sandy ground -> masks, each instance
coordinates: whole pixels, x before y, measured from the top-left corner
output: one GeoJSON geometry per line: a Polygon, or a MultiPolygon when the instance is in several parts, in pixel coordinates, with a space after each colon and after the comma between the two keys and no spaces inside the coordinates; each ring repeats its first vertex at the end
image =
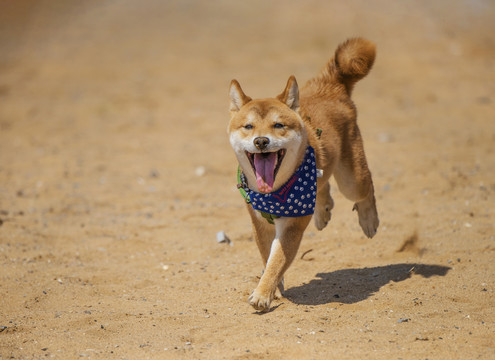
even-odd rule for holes
{"type": "Polygon", "coordinates": [[[227,359],[495,359],[495,145],[495,3],[489,0],[401,1],[47,1],[1,1],[0,15],[0,358],[227,359]],[[229,81],[237,77],[247,94],[258,98],[279,94],[291,73],[302,83],[319,72],[339,42],[357,34],[377,42],[379,56],[370,75],[356,86],[354,98],[376,189],[381,225],[377,236],[369,241],[361,232],[351,203],[332,188],[336,205],[330,225],[319,233],[311,223],[296,259],[286,275],[285,299],[274,302],[271,313],[257,315],[246,301],[263,267],[251,235],[249,218],[235,186],[236,161],[226,135],[229,81]],[[216,243],[216,232],[225,230],[233,246],[216,243]]]}

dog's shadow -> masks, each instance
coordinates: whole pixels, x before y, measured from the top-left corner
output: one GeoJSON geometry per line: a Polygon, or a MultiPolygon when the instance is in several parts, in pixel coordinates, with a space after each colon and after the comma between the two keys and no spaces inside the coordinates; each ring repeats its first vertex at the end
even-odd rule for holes
{"type": "Polygon", "coordinates": [[[327,273],[317,273],[318,279],[311,280],[309,283],[288,289],[284,293],[284,297],[295,304],[306,305],[319,305],[331,303],[336,303],[353,304],[364,300],[378,292],[381,287],[391,282],[399,282],[407,279],[414,274],[427,278],[434,276],[445,276],[451,268],[446,266],[418,264],[408,264],[404,263],[378,267],[355,269],[345,269],[327,273]]]}

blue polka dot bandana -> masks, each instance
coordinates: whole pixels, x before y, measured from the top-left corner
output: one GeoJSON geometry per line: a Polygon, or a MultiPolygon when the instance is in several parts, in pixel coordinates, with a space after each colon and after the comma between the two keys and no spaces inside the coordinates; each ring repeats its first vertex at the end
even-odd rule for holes
{"type": "Polygon", "coordinates": [[[313,214],[316,200],[317,186],[317,177],[316,164],[314,150],[311,146],[308,146],[303,161],[292,177],[282,186],[276,191],[269,193],[259,193],[247,188],[246,192],[250,202],[255,210],[282,217],[299,217],[313,214]]]}

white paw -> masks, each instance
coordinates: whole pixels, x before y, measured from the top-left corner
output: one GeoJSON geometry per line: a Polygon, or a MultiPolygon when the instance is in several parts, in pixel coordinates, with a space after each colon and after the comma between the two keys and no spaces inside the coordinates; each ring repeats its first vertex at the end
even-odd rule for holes
{"type": "Polygon", "coordinates": [[[258,311],[262,312],[266,312],[270,309],[270,305],[273,298],[273,297],[270,293],[268,296],[260,293],[256,290],[255,289],[248,299],[249,304],[255,309],[258,311]]]}

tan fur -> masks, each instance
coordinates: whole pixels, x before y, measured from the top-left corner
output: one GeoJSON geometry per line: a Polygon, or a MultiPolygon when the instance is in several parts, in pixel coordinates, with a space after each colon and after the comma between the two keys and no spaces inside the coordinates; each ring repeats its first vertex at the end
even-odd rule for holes
{"type": "MultiPolygon", "coordinates": [[[[321,231],[330,220],[333,201],[330,195],[329,177],[333,175],[341,192],[354,203],[354,208],[358,213],[359,222],[366,236],[371,238],[375,235],[379,222],[375,202],[373,183],[364,152],[362,139],[356,120],[356,108],[350,97],[354,84],[369,73],[375,58],[375,45],[366,39],[356,38],[346,41],[337,48],[335,55],[326,65],[320,75],[311,80],[299,91],[295,78],[291,75],[283,92],[274,99],[263,99],[253,100],[244,94],[238,82],[233,79],[230,90],[231,106],[231,119],[228,129],[230,140],[251,189],[258,191],[254,174],[244,153],[245,150],[252,152],[256,150],[252,144],[254,138],[264,136],[270,138],[269,151],[276,151],[281,148],[288,149],[274,182],[275,190],[287,181],[302,161],[305,150],[309,144],[315,149],[318,169],[323,169],[323,175],[317,182],[317,197],[314,216],[315,226],[321,231]],[[284,124],[284,129],[274,127],[276,122],[284,124]],[[321,138],[316,137],[316,129],[322,129],[321,138]]],[[[271,301],[283,291],[283,275],[295,257],[304,232],[312,216],[275,219],[275,225],[271,225],[256,211],[251,206],[247,205],[253,226],[253,233],[265,267],[264,272],[257,287],[249,298],[249,303],[258,311],[269,311],[271,301]]]]}

